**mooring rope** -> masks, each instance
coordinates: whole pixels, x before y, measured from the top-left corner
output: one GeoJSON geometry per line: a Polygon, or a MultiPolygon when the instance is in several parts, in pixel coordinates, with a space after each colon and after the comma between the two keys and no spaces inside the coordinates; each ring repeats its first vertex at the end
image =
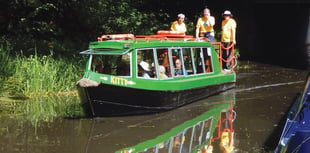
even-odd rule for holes
{"type": "Polygon", "coordinates": [[[151,109],[155,109],[159,110],[163,109],[166,110],[174,108],[175,107],[153,107],[145,106],[137,105],[133,105],[121,103],[112,102],[99,100],[94,100],[92,101],[97,102],[113,105],[123,106],[135,108],[151,109]]]}

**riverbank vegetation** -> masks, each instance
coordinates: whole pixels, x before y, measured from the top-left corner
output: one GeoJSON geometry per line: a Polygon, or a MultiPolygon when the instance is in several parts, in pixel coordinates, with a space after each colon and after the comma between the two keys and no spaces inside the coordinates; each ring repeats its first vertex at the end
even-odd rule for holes
{"type": "Polygon", "coordinates": [[[75,89],[74,83],[81,78],[81,74],[83,74],[83,62],[81,58],[75,57],[71,59],[62,57],[53,57],[53,51],[49,55],[39,56],[35,51],[33,55],[25,56],[21,53],[17,55],[13,56],[9,56],[10,52],[10,48],[0,48],[1,56],[0,54],[1,59],[0,64],[2,65],[1,70],[1,81],[2,79],[1,86],[2,95],[8,97],[25,98],[29,98],[37,96],[47,96],[53,94],[71,94],[75,89]]]}
{"type": "Polygon", "coordinates": [[[25,116],[27,120],[31,121],[31,123],[37,126],[41,121],[49,122],[58,117],[68,117],[72,118],[77,117],[82,117],[83,113],[81,109],[76,89],[75,82],[80,79],[83,72],[84,62],[82,58],[74,57],[72,59],[61,57],[54,57],[53,52],[48,55],[40,56],[35,51],[33,55],[26,56],[21,53],[14,56],[10,56],[11,51],[9,47],[2,47],[0,49],[0,69],[2,73],[0,73],[1,86],[0,87],[0,113],[3,114],[18,116],[25,116]]]}

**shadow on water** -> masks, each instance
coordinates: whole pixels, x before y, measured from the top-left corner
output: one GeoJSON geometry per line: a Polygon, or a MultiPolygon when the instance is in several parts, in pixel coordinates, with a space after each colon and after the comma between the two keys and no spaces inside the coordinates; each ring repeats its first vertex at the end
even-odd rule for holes
{"type": "Polygon", "coordinates": [[[1,110],[3,110],[3,104],[7,105],[8,111],[1,111],[0,116],[0,152],[11,153],[23,152],[24,153],[48,153],[55,152],[78,153],[91,153],[123,151],[132,149],[142,152],[151,152],[154,150],[163,151],[169,149],[174,150],[172,146],[178,146],[189,151],[195,151],[207,149],[209,145],[213,145],[213,152],[223,152],[220,148],[221,138],[218,132],[223,132],[223,128],[219,128],[216,126],[224,109],[230,108],[228,101],[232,100],[233,108],[237,115],[233,123],[233,141],[230,141],[235,152],[255,153],[266,152],[273,152],[276,144],[280,136],[284,118],[296,95],[301,89],[307,72],[299,70],[279,67],[264,64],[241,61],[237,70],[237,85],[235,89],[213,96],[177,109],[161,113],[145,115],[101,118],[84,118],[79,103],[78,97],[54,96],[47,98],[41,97],[25,102],[18,101],[9,103],[1,102],[1,110]],[[174,145],[175,140],[183,140],[183,144],[174,145]],[[203,124],[208,128],[200,129],[200,136],[198,130],[203,124]],[[212,118],[212,122],[207,121],[212,118]]]}

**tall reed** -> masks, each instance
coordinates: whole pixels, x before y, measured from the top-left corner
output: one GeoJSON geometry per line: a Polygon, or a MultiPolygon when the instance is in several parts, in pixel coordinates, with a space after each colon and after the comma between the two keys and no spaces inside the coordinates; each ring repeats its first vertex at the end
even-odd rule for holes
{"type": "Polygon", "coordinates": [[[80,63],[73,60],[69,60],[64,58],[60,58],[56,59],[51,54],[47,56],[39,56],[36,54],[27,57],[20,55],[16,56],[14,60],[10,61],[16,66],[13,73],[6,82],[7,88],[10,92],[11,95],[20,96],[32,97],[37,96],[43,96],[51,94],[49,93],[62,92],[67,92],[75,90],[75,82],[81,77],[82,71],[80,63]]]}
{"type": "Polygon", "coordinates": [[[7,115],[24,116],[34,124],[39,124],[39,121],[51,122],[58,117],[78,117],[83,116],[80,105],[75,84],[83,75],[83,68],[84,62],[81,62],[81,58],[71,57],[72,58],[60,57],[55,57],[51,51],[51,55],[39,56],[36,52],[30,56],[24,56],[23,54],[12,56],[10,53],[10,48],[1,46],[0,51],[0,106],[5,106],[0,108],[1,115],[7,115]]]}

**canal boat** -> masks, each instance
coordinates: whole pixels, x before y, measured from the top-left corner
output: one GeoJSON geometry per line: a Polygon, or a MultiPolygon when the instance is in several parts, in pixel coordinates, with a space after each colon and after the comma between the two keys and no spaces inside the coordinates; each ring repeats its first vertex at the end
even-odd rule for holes
{"type": "Polygon", "coordinates": [[[119,116],[152,113],[169,110],[185,105],[209,96],[229,89],[235,87],[236,76],[234,69],[236,63],[234,56],[226,61],[231,63],[231,67],[227,70],[222,69],[223,60],[221,57],[222,48],[220,43],[211,43],[207,40],[203,39],[196,39],[189,35],[185,35],[184,33],[159,31],[156,35],[115,34],[100,36],[96,42],[90,42],[88,50],[79,53],[89,57],[86,63],[83,78],[77,82],[78,92],[86,115],[91,117],[102,116],[119,116]]]}
{"type": "Polygon", "coordinates": [[[287,119],[284,127],[278,144],[276,150],[275,148],[275,153],[309,153],[310,151],[310,74],[309,72],[302,94],[299,94],[294,102],[287,115],[287,119]]]}

